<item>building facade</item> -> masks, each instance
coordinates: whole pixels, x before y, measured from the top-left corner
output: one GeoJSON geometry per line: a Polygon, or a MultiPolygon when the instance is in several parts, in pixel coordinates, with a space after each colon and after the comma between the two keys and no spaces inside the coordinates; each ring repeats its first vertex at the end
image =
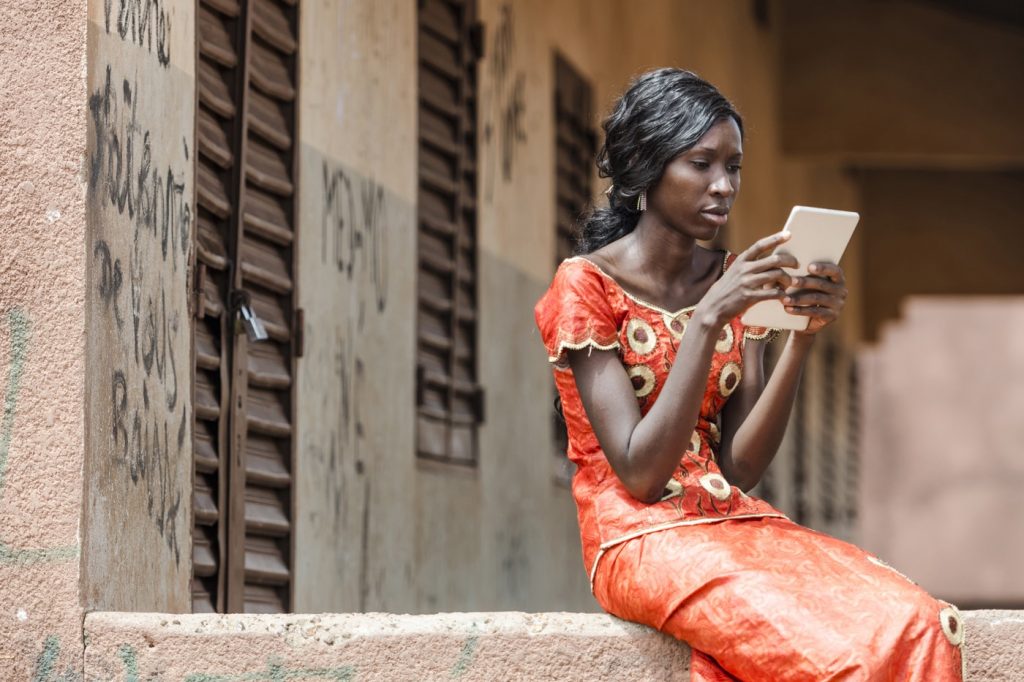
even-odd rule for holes
{"type": "Polygon", "coordinates": [[[0,377],[6,387],[0,446],[0,602],[15,669],[75,670],[82,610],[278,612],[522,610],[591,610],[549,374],[531,312],[560,258],[569,253],[572,223],[605,186],[590,161],[600,139],[600,119],[635,74],[663,64],[694,69],[732,98],[746,119],[744,189],[722,241],[737,250],[779,227],[794,203],[860,210],[864,221],[844,260],[852,290],[844,319],[818,346],[789,436],[761,490],[797,519],[845,537],[856,537],[861,404],[855,356],[911,294],[951,294],[950,278],[913,253],[939,254],[964,274],[956,291],[978,295],[1024,293],[1018,276],[1024,139],[1019,131],[1021,39],[1014,16],[959,15],[940,2],[873,3],[620,1],[448,0],[337,2],[326,0],[80,0],[3,8],[1,68],[10,85],[1,131],[9,149],[0,162],[8,197],[0,206],[0,377]]]}

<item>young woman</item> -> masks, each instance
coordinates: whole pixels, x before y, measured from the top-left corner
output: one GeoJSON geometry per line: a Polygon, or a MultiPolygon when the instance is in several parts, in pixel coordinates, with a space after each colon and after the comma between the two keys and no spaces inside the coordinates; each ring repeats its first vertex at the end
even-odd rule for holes
{"type": "Polygon", "coordinates": [[[804,364],[817,334],[839,316],[847,294],[842,270],[834,263],[812,263],[808,277],[792,278],[781,268],[797,265],[793,257],[770,255],[789,236],[781,232],[761,240],[737,256],[701,247],[697,240],[711,240],[725,223],[739,191],[743,133],[741,116],[715,88],[686,70],[660,69],[637,78],[604,123],[605,141],[597,160],[601,175],[611,179],[608,208],[594,210],[580,231],[579,256],[564,261],[534,312],[553,367],[569,434],[569,456],[578,467],[573,483],[586,565],[595,597],[606,611],[625,619],[644,623],[691,644],[693,680],[961,680],[963,626],[956,608],[938,601],[880,560],[851,545],[796,525],[767,503],[745,493],[758,482],[781,442],[804,364]],[[768,330],[743,326],[740,316],[752,303],[779,298],[790,312],[810,317],[807,331],[791,333],[767,386],[762,366],[768,330]]]}

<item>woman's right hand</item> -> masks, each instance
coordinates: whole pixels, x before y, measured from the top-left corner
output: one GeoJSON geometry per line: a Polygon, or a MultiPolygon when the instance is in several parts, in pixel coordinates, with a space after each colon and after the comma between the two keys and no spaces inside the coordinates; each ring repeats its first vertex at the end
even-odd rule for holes
{"type": "Polygon", "coordinates": [[[781,268],[787,267],[792,268],[799,267],[796,258],[789,254],[771,254],[772,250],[789,240],[790,233],[782,231],[760,239],[739,255],[732,264],[707,292],[695,310],[693,318],[707,325],[709,329],[717,330],[758,302],[781,298],[791,283],[792,277],[781,268]]]}

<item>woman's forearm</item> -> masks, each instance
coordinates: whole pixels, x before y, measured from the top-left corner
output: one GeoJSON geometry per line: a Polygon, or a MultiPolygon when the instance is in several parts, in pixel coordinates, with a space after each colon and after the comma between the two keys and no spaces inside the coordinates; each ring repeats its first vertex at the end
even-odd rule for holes
{"type": "Polygon", "coordinates": [[[730,481],[745,491],[756,485],[778,450],[784,436],[805,364],[814,341],[815,336],[792,333],[764,390],[731,441],[730,447],[722,453],[721,466],[723,473],[730,481]]]}
{"type": "Polygon", "coordinates": [[[623,481],[634,495],[645,501],[656,500],[662,493],[665,484],[675,470],[695,428],[708,377],[718,329],[712,324],[692,318],[678,350],[676,359],[669,373],[658,399],[650,410],[634,428],[627,449],[628,472],[623,472],[628,480],[623,481]]]}

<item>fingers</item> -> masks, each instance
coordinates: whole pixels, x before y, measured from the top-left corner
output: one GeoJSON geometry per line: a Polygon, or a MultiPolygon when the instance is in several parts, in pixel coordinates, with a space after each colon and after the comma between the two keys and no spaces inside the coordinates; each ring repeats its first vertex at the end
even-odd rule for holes
{"type": "Polygon", "coordinates": [[[811,306],[801,307],[785,306],[785,310],[789,313],[794,315],[805,316],[821,320],[827,323],[834,321],[838,318],[840,312],[832,308],[820,306],[811,306]]]}
{"type": "Polygon", "coordinates": [[[811,276],[825,278],[840,284],[845,282],[845,278],[843,270],[835,263],[819,261],[809,264],[809,273],[811,276]]]}
{"type": "Polygon", "coordinates": [[[821,277],[813,276],[798,276],[790,278],[789,291],[786,293],[798,293],[802,291],[820,291],[840,298],[845,299],[847,295],[847,290],[845,285],[821,277]]]}
{"type": "Polygon", "coordinates": [[[808,291],[795,292],[797,293],[786,292],[782,299],[783,304],[787,306],[799,308],[814,307],[826,307],[836,309],[841,308],[843,304],[843,300],[839,297],[824,293],[808,291]]]}
{"type": "Polygon", "coordinates": [[[764,287],[769,285],[773,285],[783,289],[788,289],[794,286],[792,277],[785,271],[780,268],[776,268],[750,275],[745,281],[746,285],[752,287],[764,287]]]}
{"type": "Polygon", "coordinates": [[[789,240],[791,234],[785,231],[781,231],[758,240],[740,255],[739,258],[745,260],[755,260],[760,256],[782,244],[789,240]]]}

